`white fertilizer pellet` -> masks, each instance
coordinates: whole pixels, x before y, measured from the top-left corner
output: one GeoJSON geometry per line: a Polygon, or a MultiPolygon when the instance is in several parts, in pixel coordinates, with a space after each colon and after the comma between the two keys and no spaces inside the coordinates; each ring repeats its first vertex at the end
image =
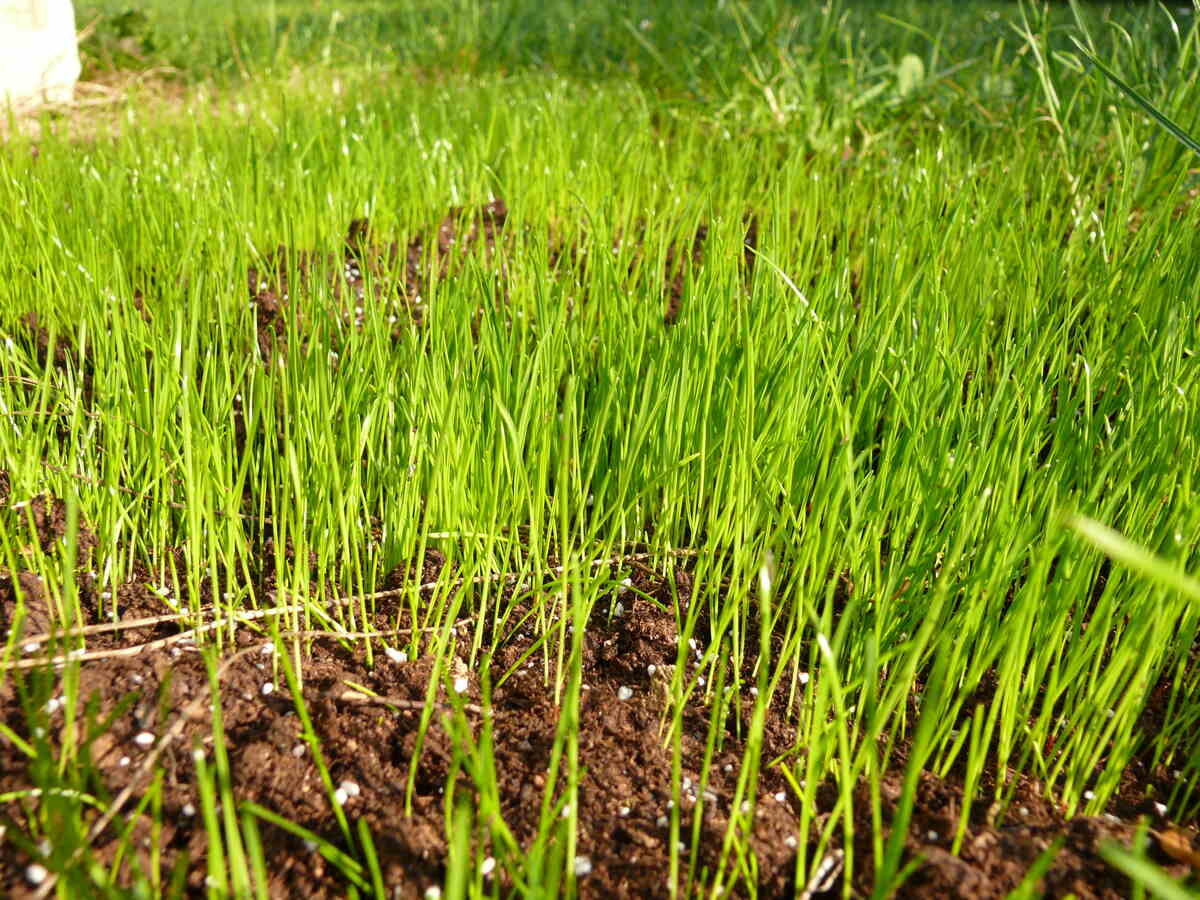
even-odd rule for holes
{"type": "Polygon", "coordinates": [[[402,664],[408,662],[408,654],[404,651],[389,647],[385,649],[385,654],[391,662],[398,664],[402,664]]]}

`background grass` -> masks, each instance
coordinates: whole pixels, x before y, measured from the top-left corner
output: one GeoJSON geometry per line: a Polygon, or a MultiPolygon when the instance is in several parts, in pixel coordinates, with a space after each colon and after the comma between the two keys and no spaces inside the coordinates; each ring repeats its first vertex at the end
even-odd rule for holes
{"type": "MultiPolygon", "coordinates": [[[[694,551],[698,603],[679,629],[685,640],[705,612],[704,662],[672,692],[678,705],[727,678],[757,710],[783,691],[801,727],[788,769],[810,810],[822,777],[834,778],[843,799],[824,836],[844,827],[854,784],[878,782],[899,739],[909,743],[909,802],[918,772],[964,762],[973,788],[985,765],[1037,776],[1069,810],[1102,810],[1131,757],[1143,752],[1180,773],[1167,807],[1180,822],[1197,816],[1196,608],[1184,594],[1115,565],[1094,592],[1104,557],[1066,525],[1076,512],[1111,526],[1182,573],[1200,570],[1194,467],[1198,437],[1193,162],[1081,65],[1068,38],[1078,37],[1186,128],[1194,125],[1196,33],[1190,19],[1153,7],[1028,8],[1009,4],[646,4],[636,17],[604,4],[160,3],[121,18],[122,5],[80,4],[90,77],[152,70],[148,91],[173,78],[175,99],[47,122],[58,135],[8,141],[0,161],[0,323],[9,338],[0,358],[0,455],[15,500],[47,491],[66,498],[100,540],[86,566],[111,587],[143,560],[160,573],[172,602],[198,610],[201,585],[221,581],[234,611],[271,601],[253,593],[265,535],[234,515],[246,497],[273,522],[280,599],[371,590],[391,567],[435,545],[467,576],[565,565],[563,593],[543,595],[538,621],[560,666],[546,674],[569,708],[579,689],[578,645],[566,630],[613,586],[585,563],[633,544],[694,551]],[[349,220],[368,213],[378,234],[399,238],[498,196],[507,201],[505,306],[495,306],[495,275],[481,266],[430,287],[425,322],[393,341],[389,310],[368,306],[361,331],[318,312],[333,301],[318,288],[289,322],[287,356],[260,357],[244,276],[279,244],[339,253],[349,220]],[[677,325],[664,328],[661,283],[670,248],[688,246],[703,222],[705,265],[692,268],[677,325]],[[28,312],[87,354],[91,374],[41,361],[16,324],[28,312]],[[1154,734],[1138,729],[1150,687],[1171,681],[1168,717],[1154,734]],[[740,270],[747,213],[758,217],[760,253],[749,292],[740,270]],[[551,241],[578,247],[577,262],[550,278],[551,241]],[[759,658],[758,699],[747,699],[737,664],[759,658]],[[990,704],[966,705],[986,676],[997,686],[990,704]],[[183,548],[184,568],[169,568],[165,548],[183,548]],[[770,553],[776,568],[765,591],[758,575],[770,553]],[[245,440],[233,429],[233,410],[245,410],[245,440]],[[147,296],[145,318],[128,301],[136,290],[147,296]]],[[[11,508],[0,534],[3,566],[45,574],[60,599],[61,626],[74,621],[75,548],[31,549],[11,508]]],[[[509,612],[489,588],[411,608],[417,621],[445,627],[468,602],[486,619],[509,612]]],[[[238,823],[208,810],[237,877],[250,884],[238,823]]],[[[520,875],[530,884],[556,885],[572,865],[534,850],[520,875]]],[[[884,892],[902,862],[879,824],[871,866],[884,892]]],[[[287,619],[289,627],[323,627],[315,602],[287,619]]],[[[370,852],[347,831],[349,847],[367,885],[370,852]]],[[[573,767],[569,713],[559,736],[564,767],[573,767]]],[[[544,838],[562,826],[547,804],[544,838]]]]}

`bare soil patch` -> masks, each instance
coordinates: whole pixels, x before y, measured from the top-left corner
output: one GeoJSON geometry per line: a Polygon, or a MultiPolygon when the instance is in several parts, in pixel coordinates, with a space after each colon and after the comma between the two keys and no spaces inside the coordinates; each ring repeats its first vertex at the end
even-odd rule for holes
{"type": "MultiPolygon", "coordinates": [[[[457,628],[463,648],[478,627],[494,688],[485,708],[480,663],[471,668],[463,649],[441,674],[432,704],[427,706],[433,664],[427,655],[401,661],[376,642],[369,662],[364,641],[312,640],[302,652],[303,695],[334,783],[358,787],[344,802],[350,820],[367,820],[388,882],[400,897],[417,897],[444,880],[447,849],[444,792],[451,779],[470,798],[476,786],[453,762],[489,717],[503,817],[522,848],[535,836],[561,704],[544,672],[552,665],[517,616],[498,630],[466,615],[457,628]],[[466,677],[461,695],[450,685],[466,677]]],[[[717,752],[705,760],[711,709],[697,693],[682,715],[682,790],[673,792],[671,748],[664,743],[665,688],[677,659],[676,604],[687,605],[691,595],[690,574],[681,566],[668,578],[636,565],[628,588],[616,594],[624,614],[598,608],[585,634],[579,735],[578,852],[592,863],[579,888],[584,896],[649,897],[668,893],[671,804],[679,800],[682,871],[687,872],[693,818],[700,817],[697,871],[714,870],[732,807],[750,706],[727,717],[717,752]]],[[[949,853],[962,808],[962,780],[925,773],[921,779],[905,855],[924,860],[901,892],[908,897],[1006,896],[1053,842],[1063,846],[1041,882],[1049,896],[1124,897],[1131,886],[1097,852],[1105,840],[1130,845],[1139,819],[1168,829],[1137,772],[1103,818],[1064,817],[1039,784],[1021,778],[1006,810],[973,808],[960,855],[949,853]]],[[[112,798],[134,782],[130,811],[148,786],[138,767],[152,748],[138,735],[164,736],[210,684],[201,653],[174,621],[91,635],[88,650],[115,652],[166,637],[170,643],[125,656],[107,655],[81,664],[81,719],[89,739],[83,754],[96,779],[93,794],[112,798]]],[[[333,842],[341,843],[335,816],[268,637],[244,625],[227,652],[244,651],[223,672],[219,694],[235,798],[260,804],[333,842]]],[[[203,891],[208,838],[200,824],[194,749],[212,758],[211,711],[187,719],[162,754],[160,868],[186,868],[188,893],[203,891]]],[[[779,770],[765,765],[759,774],[751,844],[758,860],[757,891],[763,897],[791,897],[807,886],[796,882],[796,855],[802,841],[809,854],[837,799],[832,783],[821,786],[812,833],[800,834],[799,800],[779,770]]],[[[283,830],[262,823],[272,896],[343,896],[345,881],[317,852],[283,830]]],[[[64,723],[61,687],[32,670],[18,670],[0,687],[0,721],[27,742],[42,727],[53,745],[64,723]]],[[[18,587],[27,599],[26,640],[44,627],[37,576],[27,572],[0,577],[0,618],[12,626],[18,587]]],[[[763,759],[769,761],[795,744],[794,712],[777,696],[769,709],[763,759]]],[[[121,617],[129,623],[166,610],[149,572],[120,590],[130,600],[121,617]]],[[[0,845],[0,887],[14,898],[31,892],[23,873],[31,858],[11,840],[0,845]]],[[[0,794],[34,785],[28,760],[13,743],[0,737],[0,794]]],[[[432,552],[421,566],[400,567],[379,587],[395,591],[436,577],[444,561],[432,552]]],[[[864,783],[854,794],[858,860],[870,860],[871,797],[864,783]]],[[[366,627],[387,633],[406,618],[395,595],[382,597],[366,627]]],[[[893,813],[903,779],[900,753],[879,797],[886,819],[893,813]]],[[[840,845],[828,855],[828,877],[812,896],[837,896],[841,890],[840,845]]],[[[120,818],[92,844],[97,858],[112,862],[120,818]]],[[[23,830],[26,807],[10,802],[0,812],[7,829],[23,830]]],[[[858,866],[853,891],[864,896],[873,888],[869,865],[858,866]]],[[[99,608],[86,582],[80,588],[91,625],[108,624],[90,613],[99,608]]],[[[126,874],[155,865],[149,852],[124,862],[126,874]]],[[[1175,875],[1187,875],[1188,867],[1159,851],[1159,861],[1175,875]]],[[[39,533],[54,534],[54,515],[39,519],[39,533]]],[[[502,848],[480,847],[480,855],[501,855],[502,848]]],[[[47,651],[29,646],[26,659],[47,651]]]]}

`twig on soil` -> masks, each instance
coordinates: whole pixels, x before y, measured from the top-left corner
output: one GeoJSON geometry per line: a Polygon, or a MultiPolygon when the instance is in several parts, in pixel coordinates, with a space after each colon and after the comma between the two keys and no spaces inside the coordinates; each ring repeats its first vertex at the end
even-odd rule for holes
{"type": "MultiPolygon", "coordinates": [[[[429,704],[424,701],[386,696],[379,696],[363,693],[358,691],[348,690],[337,696],[338,701],[367,706],[388,706],[405,710],[424,710],[429,704]]],[[[482,715],[484,711],[483,707],[476,704],[462,704],[462,710],[482,715]]],[[[439,703],[436,706],[452,709],[451,704],[439,703]]]]}
{"type": "MultiPolygon", "coordinates": [[[[60,657],[20,660],[10,664],[9,670],[31,669],[47,665],[59,666],[71,662],[82,662],[135,656],[147,651],[181,643],[194,642],[197,635],[224,627],[232,622],[242,624],[252,620],[285,613],[301,611],[302,607],[284,607],[270,610],[257,610],[235,616],[231,619],[218,620],[178,634],[127,647],[100,651],[75,651],[60,657]]],[[[289,636],[311,638],[366,639],[411,634],[417,631],[436,631],[440,626],[429,626],[424,628],[413,628],[358,632],[322,630],[288,632],[289,636]]],[[[455,628],[472,621],[474,616],[455,622],[455,628]]],[[[163,619],[170,621],[181,617],[168,616],[163,619]]]]}
{"type": "MultiPolygon", "coordinates": [[[[21,642],[26,645],[41,644],[56,638],[61,639],[117,631],[123,631],[169,623],[194,618],[195,614],[189,612],[141,618],[81,627],[52,634],[48,633],[34,636],[21,642]]],[[[231,617],[204,624],[164,639],[168,641],[186,641],[199,633],[232,624],[241,624],[258,619],[286,613],[303,611],[304,607],[299,604],[262,610],[252,610],[235,614],[231,617]]],[[[409,634],[417,630],[431,630],[432,626],[424,629],[418,628],[397,629],[368,632],[313,632],[348,637],[379,637],[409,634]]],[[[34,664],[44,664],[53,660],[40,659],[25,661],[34,664]]],[[[204,608],[200,613],[211,612],[211,608],[204,608]]],[[[143,649],[152,645],[137,645],[143,649]]],[[[68,654],[69,659],[79,659],[68,654]]],[[[335,603],[347,602],[340,600],[335,603]]]]}
{"type": "MultiPolygon", "coordinates": [[[[293,604],[265,609],[243,611],[228,617],[201,624],[184,632],[144,644],[112,651],[78,652],[61,657],[24,660],[12,665],[12,669],[31,668],[42,665],[61,665],[71,661],[108,658],[113,656],[130,655],[176,642],[184,642],[200,634],[233,624],[244,624],[254,620],[303,611],[307,608],[307,604],[293,604]]],[[[22,641],[23,646],[46,643],[52,640],[118,631],[123,631],[192,619],[214,611],[214,606],[201,607],[198,612],[176,613],[93,625],[30,637],[22,641]]],[[[414,588],[404,588],[370,594],[336,598],[328,602],[328,606],[344,606],[361,601],[385,599],[404,593],[414,588]]],[[[387,636],[428,629],[399,629],[397,630],[355,634],[344,632],[318,632],[338,636],[387,636]]],[[[437,586],[437,581],[415,586],[417,591],[431,590],[437,586]]]]}
{"type": "Polygon", "coordinates": [[[844,861],[844,851],[839,848],[830,852],[823,860],[808,882],[805,888],[798,896],[798,900],[810,900],[814,895],[827,892],[832,889],[836,879],[841,873],[844,861]]]}
{"type": "MultiPolygon", "coordinates": [[[[101,651],[73,651],[61,656],[19,660],[9,664],[8,671],[25,670],[45,666],[61,666],[69,663],[137,655],[145,651],[193,640],[200,635],[234,624],[243,624],[262,618],[304,611],[308,604],[292,604],[268,609],[250,610],[198,625],[181,633],[130,647],[101,651]]],[[[215,610],[210,604],[195,613],[177,613],[95,625],[32,636],[22,641],[22,646],[39,645],[52,640],[147,627],[195,618],[215,610]]],[[[397,597],[414,590],[424,592],[437,588],[440,582],[434,581],[415,586],[333,599],[326,604],[330,607],[342,606],[397,597]]],[[[590,561],[593,568],[604,565],[637,564],[654,558],[655,554],[643,552],[590,561]]],[[[391,631],[352,633],[337,631],[310,633],[324,636],[364,638],[410,634],[420,629],[411,628],[391,631]]],[[[496,573],[450,582],[451,588],[504,580],[515,582],[520,577],[511,573],[496,573]]],[[[699,551],[690,550],[675,550],[666,552],[671,557],[694,557],[699,551]]],[[[564,564],[545,569],[542,574],[560,574],[567,568],[564,564]]]]}

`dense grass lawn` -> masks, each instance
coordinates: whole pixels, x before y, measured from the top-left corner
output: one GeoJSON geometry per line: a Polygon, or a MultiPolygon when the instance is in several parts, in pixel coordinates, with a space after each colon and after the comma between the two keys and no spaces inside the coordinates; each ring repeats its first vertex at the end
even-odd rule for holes
{"type": "Polygon", "coordinates": [[[587,3],[473,0],[81,3],[85,76],[77,106],[4,122],[0,169],[0,894],[16,896],[970,896],[1185,897],[1200,886],[1200,588],[1198,160],[1085,62],[1082,45],[1186,130],[1195,125],[1199,36],[1189,7],[968,3],[587,3]]]}

